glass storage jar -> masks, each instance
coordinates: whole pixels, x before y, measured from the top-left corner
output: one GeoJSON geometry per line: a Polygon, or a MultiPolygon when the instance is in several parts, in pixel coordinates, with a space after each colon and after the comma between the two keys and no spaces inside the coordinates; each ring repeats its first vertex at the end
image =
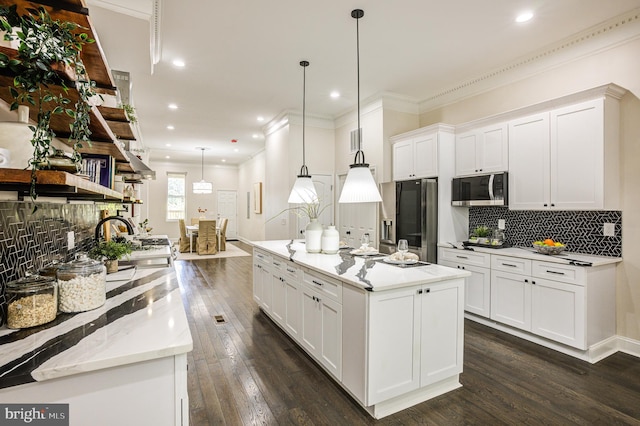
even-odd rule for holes
{"type": "Polygon", "coordinates": [[[103,263],[89,258],[86,253],[78,253],[73,261],[60,265],[57,271],[57,276],[59,291],[59,311],[70,313],[87,311],[101,306],[105,303],[106,297],[106,268],[103,263]]]}
{"type": "Polygon", "coordinates": [[[32,275],[10,282],[6,284],[7,307],[7,324],[8,328],[15,329],[27,328],[44,324],[50,322],[56,318],[58,307],[58,299],[57,284],[54,277],[45,277],[37,275],[32,275]]]}

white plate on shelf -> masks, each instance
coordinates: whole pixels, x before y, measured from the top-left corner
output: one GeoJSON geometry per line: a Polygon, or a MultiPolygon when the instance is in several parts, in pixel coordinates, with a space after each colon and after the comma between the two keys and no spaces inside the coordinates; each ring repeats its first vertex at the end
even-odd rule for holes
{"type": "Polygon", "coordinates": [[[384,257],[386,258],[383,258],[383,261],[387,263],[399,265],[411,265],[415,264],[419,262],[419,260],[412,259],[400,260],[395,260],[388,257],[384,257]]]}
{"type": "Polygon", "coordinates": [[[357,249],[350,251],[350,254],[358,256],[373,256],[381,254],[377,251],[362,251],[358,249],[357,249]]]}

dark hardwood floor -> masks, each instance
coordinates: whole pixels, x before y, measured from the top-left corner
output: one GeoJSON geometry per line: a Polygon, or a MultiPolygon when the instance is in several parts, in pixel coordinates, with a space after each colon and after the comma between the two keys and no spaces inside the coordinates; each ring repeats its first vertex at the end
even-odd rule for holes
{"type": "MultiPolygon", "coordinates": [[[[467,320],[465,324],[464,372],[461,376],[462,388],[377,421],[372,418],[263,313],[252,299],[252,257],[237,257],[208,260],[178,261],[175,266],[183,292],[183,298],[194,342],[194,349],[189,355],[188,389],[191,425],[357,425],[376,424],[393,425],[532,424],[559,425],[580,424],[587,425],[640,424],[640,359],[623,353],[618,353],[594,365],[573,358],[467,320]],[[222,315],[224,322],[216,323],[215,315],[222,315]]],[[[251,246],[234,242],[238,246],[251,254],[251,246]]]]}

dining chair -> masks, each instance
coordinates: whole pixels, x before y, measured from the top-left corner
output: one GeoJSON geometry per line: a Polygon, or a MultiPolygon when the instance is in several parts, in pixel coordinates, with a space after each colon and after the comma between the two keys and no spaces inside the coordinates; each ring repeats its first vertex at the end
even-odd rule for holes
{"type": "MultiPolygon", "coordinates": [[[[179,245],[179,251],[182,253],[190,252],[191,250],[190,239],[186,231],[186,227],[184,219],[179,219],[179,228],[180,232],[179,245]]],[[[194,236],[194,245],[197,243],[196,236],[194,236]]]]}
{"type": "Polygon", "coordinates": [[[198,235],[197,252],[199,255],[208,254],[217,254],[217,243],[216,220],[200,220],[199,222],[198,235]]]}
{"type": "Polygon", "coordinates": [[[198,225],[200,220],[199,218],[191,218],[191,225],[198,225]]]}
{"type": "Polygon", "coordinates": [[[226,249],[226,232],[228,220],[227,218],[222,218],[220,222],[219,232],[218,234],[218,238],[219,244],[218,242],[219,250],[221,251],[225,251],[226,249]]]}

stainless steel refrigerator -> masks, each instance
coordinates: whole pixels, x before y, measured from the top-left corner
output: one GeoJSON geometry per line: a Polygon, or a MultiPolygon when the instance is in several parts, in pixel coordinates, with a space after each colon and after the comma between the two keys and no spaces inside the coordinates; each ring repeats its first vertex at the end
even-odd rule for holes
{"type": "Polygon", "coordinates": [[[410,251],[417,254],[421,260],[433,263],[437,262],[438,207],[437,179],[418,179],[414,180],[396,182],[395,205],[395,243],[400,239],[407,239],[410,251]]]}

